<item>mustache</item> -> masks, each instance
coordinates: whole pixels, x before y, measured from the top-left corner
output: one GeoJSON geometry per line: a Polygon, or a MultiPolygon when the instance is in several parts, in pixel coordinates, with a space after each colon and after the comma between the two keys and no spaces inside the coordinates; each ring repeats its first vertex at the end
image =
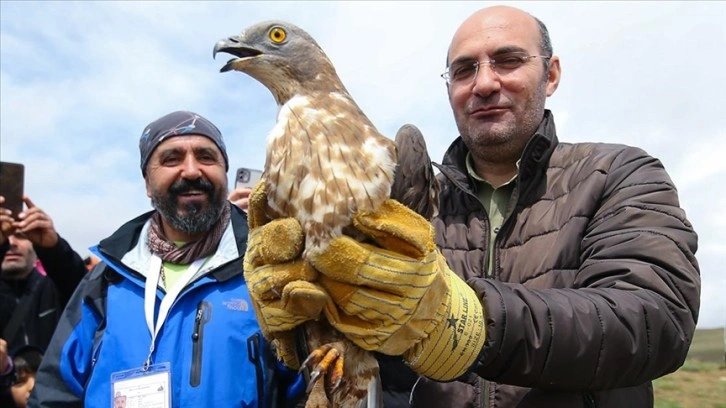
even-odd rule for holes
{"type": "Polygon", "coordinates": [[[190,180],[183,179],[176,182],[169,187],[169,192],[176,195],[186,193],[190,191],[200,191],[212,194],[215,190],[214,185],[210,182],[204,179],[190,180]]]}
{"type": "Polygon", "coordinates": [[[494,103],[489,102],[485,100],[476,100],[472,102],[467,104],[466,109],[467,112],[473,112],[480,109],[487,110],[485,109],[490,109],[496,106],[496,104],[494,103]]]}
{"type": "Polygon", "coordinates": [[[472,112],[481,109],[503,108],[507,108],[511,106],[510,100],[498,94],[494,94],[484,97],[478,97],[474,98],[467,103],[465,107],[466,112],[472,112]]]}

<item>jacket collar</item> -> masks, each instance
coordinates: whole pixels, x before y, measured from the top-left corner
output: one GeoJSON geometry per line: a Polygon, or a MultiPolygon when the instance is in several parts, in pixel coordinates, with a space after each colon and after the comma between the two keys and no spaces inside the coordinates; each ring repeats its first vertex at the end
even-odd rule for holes
{"type": "MultiPolygon", "coordinates": [[[[548,164],[550,156],[558,143],[553,115],[550,110],[545,110],[544,117],[535,133],[530,139],[526,145],[521,156],[518,177],[518,184],[522,194],[528,191],[540,181],[548,164]]],[[[466,191],[471,191],[471,184],[466,173],[466,157],[469,150],[463,140],[459,135],[449,147],[439,168],[443,174],[466,191]]]]}
{"type": "MultiPolygon", "coordinates": [[[[144,265],[148,265],[151,254],[141,238],[147,233],[154,210],[133,219],[122,226],[110,236],[100,242],[97,248],[100,254],[107,256],[117,263],[122,263],[144,276],[146,272],[144,265]]],[[[213,274],[218,280],[225,280],[241,272],[241,263],[231,262],[240,260],[246,250],[248,231],[246,215],[235,205],[228,203],[232,208],[230,222],[224,233],[216,252],[205,266],[204,270],[214,269],[213,274]],[[237,267],[225,267],[230,265],[237,265],[237,267]]]]}

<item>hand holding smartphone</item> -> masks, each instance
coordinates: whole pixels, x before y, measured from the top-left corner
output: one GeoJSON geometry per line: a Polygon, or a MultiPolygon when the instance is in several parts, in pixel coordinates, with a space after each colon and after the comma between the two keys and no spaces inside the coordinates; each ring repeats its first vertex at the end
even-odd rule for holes
{"type": "Polygon", "coordinates": [[[237,169],[235,181],[235,189],[243,187],[253,188],[260,180],[262,175],[262,171],[258,170],[241,167],[237,169]]]}
{"type": "Polygon", "coordinates": [[[228,199],[234,204],[241,208],[246,213],[249,205],[249,198],[251,191],[261,178],[262,174],[262,171],[248,168],[238,168],[236,173],[235,182],[235,189],[230,194],[228,199]]]}
{"type": "Polygon", "coordinates": [[[0,196],[3,196],[5,200],[3,207],[12,211],[12,217],[17,218],[19,213],[23,211],[24,177],[24,165],[18,163],[0,162],[0,196]]]}

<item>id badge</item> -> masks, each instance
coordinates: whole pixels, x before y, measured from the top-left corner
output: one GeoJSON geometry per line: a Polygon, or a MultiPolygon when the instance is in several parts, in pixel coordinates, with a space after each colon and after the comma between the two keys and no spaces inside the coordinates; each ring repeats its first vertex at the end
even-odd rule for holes
{"type": "Polygon", "coordinates": [[[129,370],[111,373],[111,408],[171,408],[171,399],[170,362],[165,362],[151,365],[145,370],[141,367],[129,370]]]}

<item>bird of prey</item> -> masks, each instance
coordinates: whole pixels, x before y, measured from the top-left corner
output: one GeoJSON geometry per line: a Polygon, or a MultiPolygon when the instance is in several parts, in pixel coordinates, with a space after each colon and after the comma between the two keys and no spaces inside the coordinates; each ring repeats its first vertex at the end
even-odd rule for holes
{"type": "MultiPolygon", "coordinates": [[[[302,225],[305,238],[303,257],[325,249],[331,239],[346,233],[359,239],[351,227],[353,214],[361,210],[374,211],[389,197],[397,199],[428,218],[435,214],[438,190],[428,154],[420,132],[412,125],[402,126],[397,135],[397,143],[379,133],[345,88],[332,63],[317,42],[301,28],[284,21],[267,21],[249,27],[240,34],[223,39],[215,44],[214,55],[223,52],[234,56],[221,68],[221,72],[240,71],[252,77],[269,89],[280,108],[276,123],[268,136],[263,178],[266,188],[270,218],[295,217],[302,225]]],[[[378,364],[372,353],[360,349],[324,321],[304,323],[303,328],[310,356],[303,364],[312,368],[307,407],[340,407],[381,406],[382,395],[372,395],[378,374],[378,364]],[[334,363],[327,363],[332,356],[334,363]]]]}

